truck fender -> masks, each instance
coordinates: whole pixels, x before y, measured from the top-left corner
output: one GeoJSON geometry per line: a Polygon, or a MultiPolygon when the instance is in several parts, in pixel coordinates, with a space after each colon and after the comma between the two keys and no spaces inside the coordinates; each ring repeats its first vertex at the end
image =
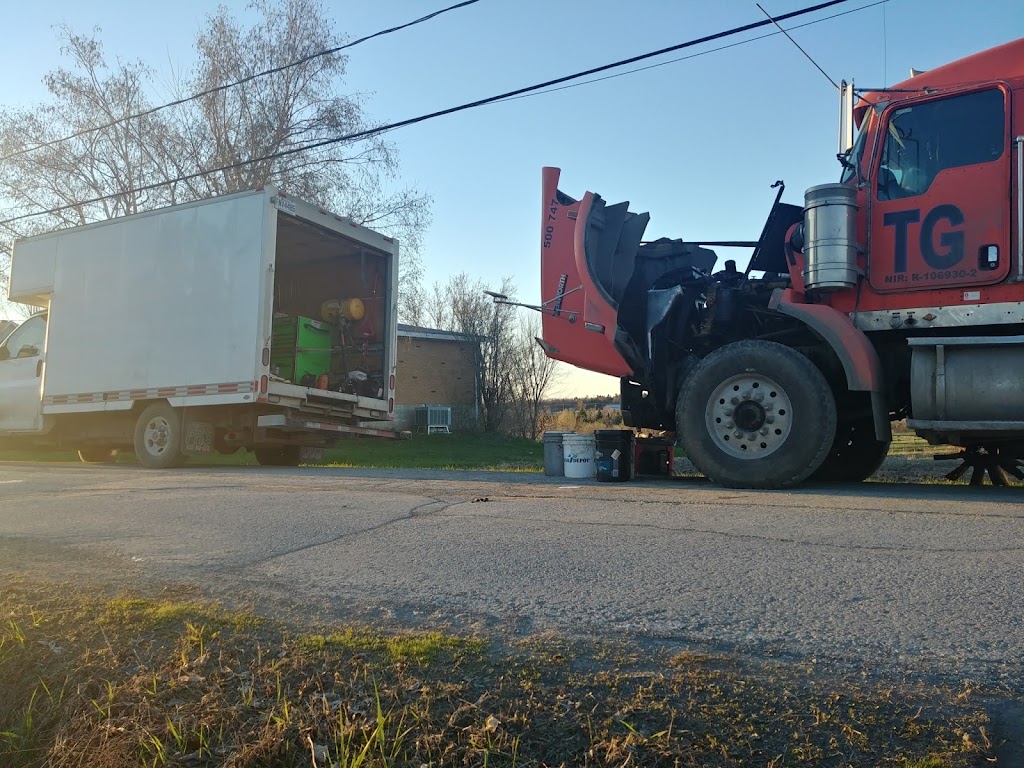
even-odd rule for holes
{"type": "Polygon", "coordinates": [[[771,309],[800,321],[820,336],[833,350],[842,364],[849,390],[870,392],[876,437],[880,441],[891,441],[891,427],[884,391],[883,372],[880,359],[875,349],[864,333],[854,325],[847,315],[827,305],[795,302],[793,289],[775,289],[769,304],[771,309]]]}

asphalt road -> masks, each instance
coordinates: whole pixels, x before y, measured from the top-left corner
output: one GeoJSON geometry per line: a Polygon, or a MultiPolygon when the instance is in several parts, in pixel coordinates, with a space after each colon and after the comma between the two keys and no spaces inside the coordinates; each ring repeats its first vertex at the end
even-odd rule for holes
{"type": "Polygon", "coordinates": [[[1019,682],[1024,656],[1021,585],[1024,574],[1024,490],[882,483],[778,492],[731,491],[688,478],[616,484],[546,478],[537,475],[393,470],[193,469],[160,473],[128,467],[0,464],[0,570],[144,588],[169,583],[195,585],[216,596],[233,596],[328,619],[363,618],[405,625],[444,625],[524,633],[550,629],[645,638],[882,669],[920,671],[1019,682]]]}

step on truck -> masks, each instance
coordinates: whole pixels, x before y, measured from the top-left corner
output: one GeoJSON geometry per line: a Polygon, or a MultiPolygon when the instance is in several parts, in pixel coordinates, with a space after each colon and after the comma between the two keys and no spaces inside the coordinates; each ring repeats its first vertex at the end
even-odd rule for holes
{"type": "Polygon", "coordinates": [[[783,203],[781,185],[759,240],[709,243],[643,238],[649,215],[630,212],[629,203],[609,204],[593,192],[576,199],[558,189],[560,169],[544,168],[541,231],[542,346],[551,358],[620,378],[623,417],[628,426],[673,432],[686,455],[710,480],[732,487],[783,488],[807,481],[862,481],[874,473],[888,454],[892,421],[901,420],[932,444],[953,446],[945,455],[962,460],[947,477],[957,479],[973,468],[972,483],[1024,477],[1024,196],[1024,38],[916,75],[886,90],[854,96],[852,83],[841,88],[840,181],[807,189],[802,206],[783,203]],[[742,272],[731,259],[718,268],[716,246],[752,246],[750,262],[742,272]]]}
{"type": "Polygon", "coordinates": [[[119,452],[134,451],[143,467],[164,469],[179,466],[187,456],[252,450],[261,465],[298,465],[303,448],[326,448],[348,435],[398,437],[399,433],[364,425],[389,421],[394,410],[398,242],[268,186],[259,190],[214,198],[26,238],[14,242],[8,298],[37,310],[0,343],[0,446],[25,451],[74,449],[87,462],[114,462],[119,452]]]}

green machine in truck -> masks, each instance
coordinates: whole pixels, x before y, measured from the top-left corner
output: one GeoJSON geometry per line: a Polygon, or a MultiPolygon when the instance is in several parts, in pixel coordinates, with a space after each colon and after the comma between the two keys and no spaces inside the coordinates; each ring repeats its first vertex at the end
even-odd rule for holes
{"type": "Polygon", "coordinates": [[[305,317],[296,316],[273,318],[271,369],[273,373],[290,382],[304,386],[316,387],[319,376],[331,373],[332,330],[330,325],[305,317]]]}

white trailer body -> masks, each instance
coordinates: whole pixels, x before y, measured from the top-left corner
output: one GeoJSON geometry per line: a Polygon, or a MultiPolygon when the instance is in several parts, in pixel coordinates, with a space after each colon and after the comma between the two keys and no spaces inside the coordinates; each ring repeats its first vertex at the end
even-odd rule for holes
{"type": "Polygon", "coordinates": [[[45,343],[36,360],[34,381],[23,381],[32,349],[0,349],[0,402],[0,437],[32,437],[40,445],[103,449],[124,446],[124,418],[119,429],[87,415],[137,413],[149,404],[161,403],[180,411],[183,452],[267,445],[283,450],[289,446],[329,444],[339,433],[360,431],[359,422],[389,420],[394,404],[397,304],[398,243],[391,239],[269,187],[31,237],[15,243],[9,290],[10,299],[44,309],[45,343]],[[320,321],[323,302],[359,299],[365,316],[335,331],[334,367],[344,364],[342,385],[284,380],[271,367],[274,317],[300,317],[320,321]]]}

